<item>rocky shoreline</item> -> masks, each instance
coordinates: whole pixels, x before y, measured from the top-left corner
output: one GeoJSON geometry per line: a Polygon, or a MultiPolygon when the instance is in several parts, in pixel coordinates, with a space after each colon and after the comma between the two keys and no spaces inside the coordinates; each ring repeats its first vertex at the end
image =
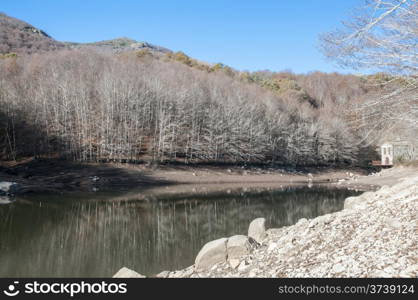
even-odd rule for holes
{"type": "MultiPolygon", "coordinates": [[[[210,242],[204,246],[196,258],[195,265],[176,271],[164,271],[154,277],[164,278],[252,277],[418,277],[418,175],[405,177],[392,186],[384,186],[375,192],[367,192],[357,197],[346,198],[344,210],[309,220],[301,219],[297,224],[277,229],[263,229],[264,225],[263,219],[255,219],[250,226],[248,236],[235,236],[210,242]]],[[[137,277],[142,275],[125,268],[123,273],[119,272],[115,277],[137,277]]]]}

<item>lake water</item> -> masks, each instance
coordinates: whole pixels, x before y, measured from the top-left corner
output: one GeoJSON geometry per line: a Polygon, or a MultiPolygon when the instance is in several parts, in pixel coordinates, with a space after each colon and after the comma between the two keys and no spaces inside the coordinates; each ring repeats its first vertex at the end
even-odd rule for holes
{"type": "Polygon", "coordinates": [[[112,196],[105,197],[101,200],[94,200],[83,197],[57,197],[48,196],[25,200],[19,200],[10,204],[0,206],[0,277],[111,277],[120,267],[125,266],[148,276],[164,270],[174,270],[192,265],[198,252],[205,243],[218,238],[247,233],[249,223],[256,217],[265,217],[269,226],[276,227],[294,224],[301,218],[310,218],[343,209],[343,199],[359,193],[353,191],[315,187],[289,188],[248,191],[229,191],[222,194],[189,196],[161,199],[150,201],[112,201],[112,196]]]}

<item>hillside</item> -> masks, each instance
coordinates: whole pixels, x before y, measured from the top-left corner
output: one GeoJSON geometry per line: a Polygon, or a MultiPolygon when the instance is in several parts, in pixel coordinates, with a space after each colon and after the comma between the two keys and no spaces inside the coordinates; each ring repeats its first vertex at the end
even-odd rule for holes
{"type": "Polygon", "coordinates": [[[61,49],[66,48],[65,44],[55,40],[43,31],[27,23],[12,17],[10,17],[3,13],[0,13],[0,54],[11,53],[31,53],[61,49]]]}
{"type": "Polygon", "coordinates": [[[265,163],[289,165],[332,165],[363,164],[375,158],[375,146],[380,135],[385,136],[386,127],[379,126],[380,118],[363,118],[356,107],[373,99],[388,87],[401,85],[405,81],[383,74],[360,76],[314,72],[300,75],[289,72],[242,72],[221,63],[213,64],[203,63],[180,52],[174,52],[162,47],[126,38],[121,38],[91,43],[58,42],[42,31],[26,23],[1,14],[3,53],[17,52],[17,58],[0,60],[0,159],[16,159],[28,156],[54,155],[82,161],[115,161],[124,162],[157,161],[252,163],[265,163]],[[19,53],[49,52],[36,57],[19,54],[19,53]],[[369,127],[377,128],[371,138],[369,127]],[[48,51],[60,48],[65,51],[48,51]]]}
{"type": "Polygon", "coordinates": [[[140,42],[126,37],[118,38],[90,43],[74,43],[70,42],[66,43],[70,48],[75,49],[80,49],[87,48],[95,50],[117,53],[123,52],[147,50],[154,54],[163,54],[172,52],[168,49],[160,46],[155,45],[145,42],[140,42]]]}
{"type": "Polygon", "coordinates": [[[108,40],[89,43],[61,42],[56,40],[43,31],[25,22],[0,12],[0,54],[15,53],[26,53],[30,54],[40,52],[63,49],[88,49],[100,51],[116,53],[147,50],[153,54],[164,54],[172,52],[169,49],[148,43],[138,41],[124,37],[108,40]]]}

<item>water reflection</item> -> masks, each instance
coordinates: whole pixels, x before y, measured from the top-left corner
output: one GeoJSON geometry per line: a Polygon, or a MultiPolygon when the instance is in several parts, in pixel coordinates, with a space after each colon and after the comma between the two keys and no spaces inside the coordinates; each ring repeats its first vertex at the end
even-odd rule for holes
{"type": "Polygon", "coordinates": [[[310,218],[342,209],[344,199],[356,192],[344,190],[331,190],[323,188],[294,188],[282,190],[265,191],[253,193],[234,193],[212,196],[198,196],[179,199],[165,199],[149,202],[92,201],[75,199],[63,201],[52,200],[15,202],[11,204],[0,206],[0,277],[103,277],[110,276],[123,265],[145,274],[154,274],[167,269],[177,269],[191,265],[198,251],[207,241],[236,234],[246,234],[250,220],[259,217],[265,217],[270,225],[276,227],[293,224],[302,217],[310,218]]]}

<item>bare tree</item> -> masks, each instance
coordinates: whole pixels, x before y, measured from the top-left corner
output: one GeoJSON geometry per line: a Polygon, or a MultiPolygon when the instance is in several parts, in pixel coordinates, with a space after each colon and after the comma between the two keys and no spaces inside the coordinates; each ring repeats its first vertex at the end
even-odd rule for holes
{"type": "Polygon", "coordinates": [[[361,135],[364,141],[368,140],[373,142],[372,136],[378,138],[380,132],[384,132],[394,125],[401,123],[418,130],[418,0],[369,0],[363,8],[356,12],[355,16],[348,22],[344,22],[344,28],[321,36],[322,49],[326,56],[345,66],[357,68],[363,68],[373,71],[379,70],[391,75],[382,88],[378,92],[368,95],[368,99],[361,103],[357,103],[352,107],[351,124],[361,135]]]}
{"type": "Polygon", "coordinates": [[[160,161],[168,160],[222,162],[254,162],[292,164],[330,164],[343,163],[355,160],[356,150],[352,147],[347,128],[344,123],[324,108],[318,110],[308,103],[299,103],[299,94],[288,94],[286,99],[256,84],[243,82],[223,72],[208,72],[190,67],[178,62],[154,59],[142,60],[133,55],[120,57],[90,50],[73,50],[10,58],[0,60],[0,133],[4,133],[4,137],[0,137],[0,155],[12,158],[19,156],[52,154],[82,161],[135,161],[149,159],[160,161]],[[22,130],[22,124],[33,129],[40,136],[29,135],[22,130]],[[333,126],[324,126],[328,122],[333,126]]]}

